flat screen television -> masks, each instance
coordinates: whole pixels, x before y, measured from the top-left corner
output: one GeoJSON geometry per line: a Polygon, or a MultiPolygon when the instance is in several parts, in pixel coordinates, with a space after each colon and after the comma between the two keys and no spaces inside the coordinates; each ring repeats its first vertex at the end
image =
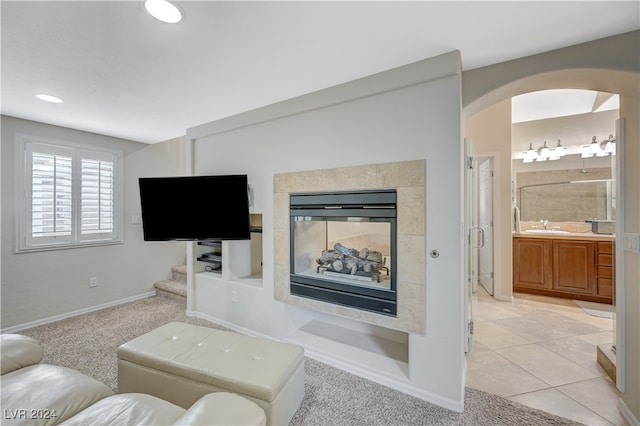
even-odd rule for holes
{"type": "Polygon", "coordinates": [[[250,239],[250,226],[248,184],[247,175],[213,175],[209,176],[166,177],[149,177],[139,178],[143,235],[145,241],[167,241],[176,240],[191,241],[214,240],[237,240],[250,239]]]}

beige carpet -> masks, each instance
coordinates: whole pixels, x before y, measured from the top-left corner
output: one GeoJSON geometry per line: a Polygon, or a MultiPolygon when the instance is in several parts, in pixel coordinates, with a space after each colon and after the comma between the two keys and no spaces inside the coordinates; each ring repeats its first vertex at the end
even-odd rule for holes
{"type": "MultiPolygon", "coordinates": [[[[305,397],[291,424],[296,425],[453,425],[483,426],[548,425],[580,425],[578,423],[527,407],[500,397],[470,388],[466,390],[464,414],[453,412],[311,359],[305,358],[305,397]]],[[[26,330],[19,332],[39,340],[45,349],[44,362],[74,368],[103,382],[117,391],[117,375],[116,350],[118,346],[169,321],[179,321],[221,329],[225,328],[207,321],[185,316],[185,303],[179,300],[156,296],[26,330]]]]}

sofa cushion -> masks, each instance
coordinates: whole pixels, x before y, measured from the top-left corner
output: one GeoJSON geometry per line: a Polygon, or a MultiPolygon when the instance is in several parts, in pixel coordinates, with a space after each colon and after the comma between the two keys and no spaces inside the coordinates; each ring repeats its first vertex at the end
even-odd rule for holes
{"type": "Polygon", "coordinates": [[[0,365],[2,375],[21,368],[39,363],[42,359],[43,355],[43,349],[36,340],[30,337],[18,334],[2,334],[0,337],[0,352],[1,356],[0,365]]]}
{"type": "Polygon", "coordinates": [[[45,364],[39,364],[22,368],[2,376],[1,387],[1,405],[3,409],[3,425],[15,424],[36,425],[53,425],[63,421],[99,400],[114,393],[104,384],[77,371],[69,368],[45,364]]]}
{"type": "Polygon", "coordinates": [[[186,410],[168,402],[147,394],[118,394],[104,398],[62,423],[64,425],[74,425],[83,426],[98,423],[103,426],[112,425],[169,425],[174,423],[186,410]]]}

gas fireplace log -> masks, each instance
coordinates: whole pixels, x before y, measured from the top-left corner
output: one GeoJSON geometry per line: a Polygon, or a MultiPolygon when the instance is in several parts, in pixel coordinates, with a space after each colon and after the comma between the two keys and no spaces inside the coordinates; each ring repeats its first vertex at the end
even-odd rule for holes
{"type": "Polygon", "coordinates": [[[384,263],[382,254],[377,251],[365,248],[360,251],[346,247],[339,243],[335,243],[334,250],[323,250],[321,257],[316,259],[316,262],[322,267],[332,271],[354,275],[359,271],[372,275],[377,275],[379,270],[383,268],[384,263]]]}

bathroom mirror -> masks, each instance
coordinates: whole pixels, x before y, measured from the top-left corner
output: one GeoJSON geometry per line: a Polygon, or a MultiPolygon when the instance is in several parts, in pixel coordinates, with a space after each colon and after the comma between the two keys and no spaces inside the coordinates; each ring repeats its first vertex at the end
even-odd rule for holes
{"type": "Polygon", "coordinates": [[[547,220],[555,222],[583,222],[588,219],[595,219],[608,220],[615,219],[615,180],[611,178],[611,169],[605,169],[597,170],[591,169],[588,174],[582,173],[578,170],[561,170],[541,172],[526,172],[517,174],[517,190],[518,205],[522,221],[532,221],[547,220]]]}

